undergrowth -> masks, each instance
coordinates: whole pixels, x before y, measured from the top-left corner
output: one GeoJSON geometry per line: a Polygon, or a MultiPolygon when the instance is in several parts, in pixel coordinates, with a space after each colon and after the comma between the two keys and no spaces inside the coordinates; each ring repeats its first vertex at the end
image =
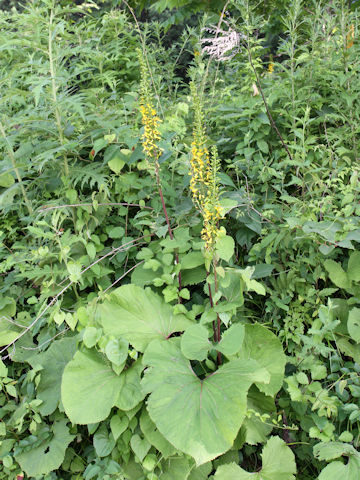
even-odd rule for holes
{"type": "Polygon", "coordinates": [[[141,5],[134,1],[115,5],[34,0],[17,10],[0,11],[0,206],[2,217],[0,236],[0,387],[0,479],[247,480],[313,480],[358,479],[360,468],[360,248],[359,168],[360,80],[359,14],[357,2],[291,2],[280,17],[276,1],[254,7],[248,0],[220,1],[216,13],[199,0],[186,13],[188,2],[150,2],[153,7],[140,15],[141,5]],[[170,25],[185,20],[190,24],[179,38],[170,25]]]}

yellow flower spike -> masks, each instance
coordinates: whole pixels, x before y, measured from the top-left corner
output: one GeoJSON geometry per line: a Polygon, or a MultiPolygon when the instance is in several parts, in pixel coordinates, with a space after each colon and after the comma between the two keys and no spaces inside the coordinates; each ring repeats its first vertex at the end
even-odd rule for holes
{"type": "Polygon", "coordinates": [[[203,219],[203,228],[201,232],[201,237],[205,242],[205,246],[208,251],[213,251],[218,233],[218,223],[221,217],[221,208],[219,202],[220,193],[218,183],[217,174],[219,167],[219,161],[216,146],[212,147],[211,154],[206,146],[207,140],[204,125],[204,118],[201,101],[198,95],[195,84],[191,83],[191,91],[193,99],[195,117],[193,131],[193,141],[191,145],[190,176],[190,189],[194,203],[202,215],[203,219]]]}

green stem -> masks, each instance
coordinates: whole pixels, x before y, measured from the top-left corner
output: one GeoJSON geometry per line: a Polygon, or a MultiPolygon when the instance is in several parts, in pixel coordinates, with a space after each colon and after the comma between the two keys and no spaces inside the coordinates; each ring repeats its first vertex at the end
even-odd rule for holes
{"type": "MultiPolygon", "coordinates": [[[[155,172],[157,185],[160,198],[167,226],[170,239],[173,240],[174,238],[168,215],[166,205],[164,199],[160,180],[158,159],[155,159],[155,172]]],[[[182,288],[181,281],[181,272],[179,272],[178,277],[178,285],[179,285],[178,289],[179,293],[182,288]]],[[[176,264],[179,264],[179,258],[177,253],[175,253],[176,264]]],[[[179,301],[181,304],[181,297],[179,297],[179,301]]]]}
{"type": "MultiPolygon", "coordinates": [[[[51,9],[49,21],[48,36],[48,45],[49,67],[50,75],[51,79],[52,93],[52,98],[54,105],[55,118],[61,145],[64,145],[64,139],[63,132],[61,124],[61,117],[60,112],[57,101],[57,96],[56,75],[55,64],[53,54],[52,43],[52,30],[54,15],[53,9],[51,9]]],[[[66,177],[68,177],[69,173],[68,161],[66,155],[64,157],[64,169],[66,177]]]]}
{"type": "Polygon", "coordinates": [[[14,151],[6,135],[5,130],[1,122],[0,123],[0,131],[6,143],[9,156],[11,160],[12,164],[14,170],[19,184],[22,192],[23,197],[30,215],[34,214],[33,213],[33,210],[30,202],[26,194],[26,193],[19,170],[16,165],[16,160],[14,151]]]}

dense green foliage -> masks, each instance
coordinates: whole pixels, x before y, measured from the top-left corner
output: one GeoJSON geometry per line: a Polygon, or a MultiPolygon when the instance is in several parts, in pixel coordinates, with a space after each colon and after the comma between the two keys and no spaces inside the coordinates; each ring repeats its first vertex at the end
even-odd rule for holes
{"type": "Polygon", "coordinates": [[[359,16],[357,2],[265,2],[253,7],[245,0],[235,0],[226,4],[227,15],[218,17],[226,2],[217,3],[180,1],[132,2],[83,2],[32,0],[16,11],[8,1],[0,13],[0,343],[0,479],[239,480],[318,480],[359,479],[360,467],[360,207],[359,203],[360,71],[359,16]],[[213,182],[202,189],[218,203],[221,218],[211,247],[203,242],[207,216],[192,200],[196,195],[189,179],[198,136],[215,157],[213,182]],[[143,152],[148,133],[140,109],[146,91],[150,107],[161,119],[156,162],[143,152]],[[224,62],[208,57],[218,22],[222,29],[221,38],[232,32],[236,42],[224,62]],[[141,79],[138,46],[143,49],[141,79]],[[185,21],[182,35],[174,23],[185,21]]]}

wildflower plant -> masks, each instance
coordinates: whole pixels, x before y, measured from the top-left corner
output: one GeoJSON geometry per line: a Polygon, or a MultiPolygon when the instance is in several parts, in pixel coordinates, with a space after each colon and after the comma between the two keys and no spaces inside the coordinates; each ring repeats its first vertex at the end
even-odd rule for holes
{"type": "MultiPolygon", "coordinates": [[[[150,172],[154,170],[158,190],[167,226],[170,239],[174,238],[162,190],[160,176],[160,167],[159,160],[163,151],[159,144],[161,138],[161,134],[159,130],[159,125],[161,120],[158,116],[153,102],[149,71],[146,59],[142,50],[138,48],[138,55],[140,66],[140,73],[141,77],[140,88],[140,109],[144,131],[141,138],[143,150],[149,163],[148,166],[150,172]]],[[[178,274],[178,290],[181,291],[181,271],[178,274]]],[[[176,264],[179,264],[179,258],[177,252],[175,255],[176,264]]],[[[179,296],[179,303],[181,301],[179,296]]]]}
{"type": "Polygon", "coordinates": [[[203,228],[201,232],[202,239],[205,241],[205,247],[208,252],[212,252],[219,232],[218,224],[221,217],[220,194],[217,173],[219,169],[219,160],[216,146],[212,147],[210,153],[207,145],[208,141],[205,130],[204,123],[204,116],[201,98],[198,93],[194,81],[190,86],[194,109],[193,141],[191,147],[190,174],[190,189],[193,201],[196,207],[200,212],[203,218],[203,228]]]}

